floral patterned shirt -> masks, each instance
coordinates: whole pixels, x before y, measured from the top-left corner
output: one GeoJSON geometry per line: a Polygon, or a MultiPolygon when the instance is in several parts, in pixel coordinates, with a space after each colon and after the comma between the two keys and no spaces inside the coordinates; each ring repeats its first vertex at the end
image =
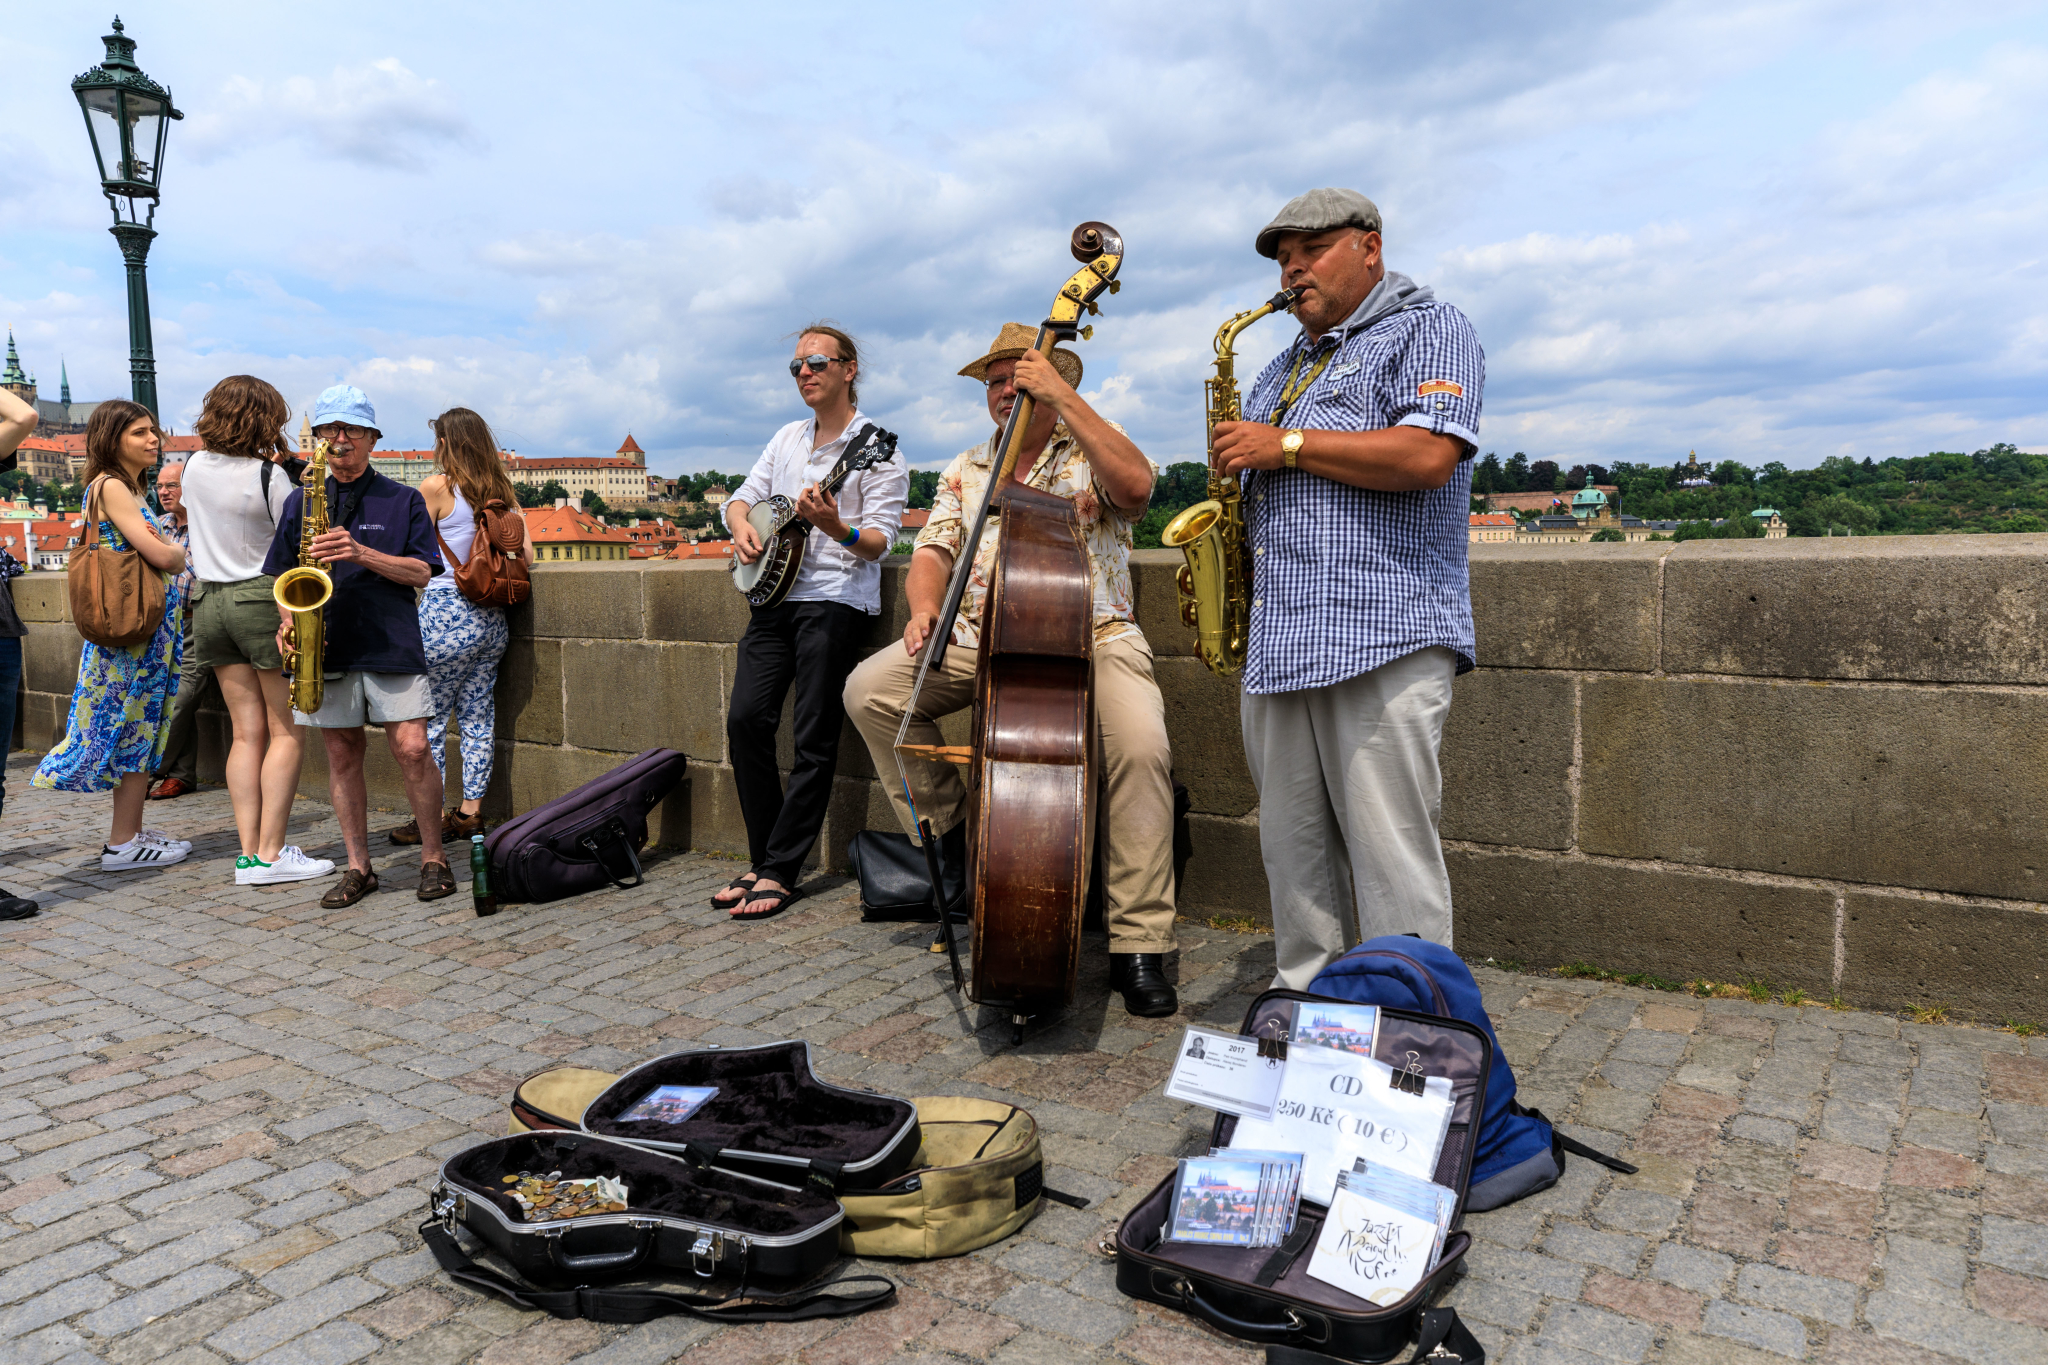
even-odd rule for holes
{"type": "MultiPolygon", "coordinates": [[[[1029,485],[1074,502],[1094,581],[1094,641],[1097,646],[1138,632],[1128,558],[1133,547],[1133,522],[1114,506],[1094,479],[1085,452],[1063,422],[1057,424],[1026,480],[1029,485]]],[[[957,558],[966,531],[965,519],[978,509],[993,471],[993,459],[998,433],[956,457],[941,475],[928,521],[914,544],[938,546],[957,558]]],[[[978,648],[980,625],[1000,534],[999,524],[992,520],[982,537],[952,636],[954,644],[978,648]]],[[[1148,460],[1156,481],[1160,468],[1148,460]]]]}

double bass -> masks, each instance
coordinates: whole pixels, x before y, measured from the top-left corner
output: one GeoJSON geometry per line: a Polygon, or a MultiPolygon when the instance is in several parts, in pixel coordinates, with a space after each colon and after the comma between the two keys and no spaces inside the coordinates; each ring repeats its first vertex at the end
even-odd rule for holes
{"type": "MultiPolygon", "coordinates": [[[[1034,402],[1020,390],[998,440],[991,479],[955,563],[938,619],[926,641],[896,744],[900,764],[906,759],[964,763],[969,791],[966,882],[972,913],[971,963],[965,989],[969,1000],[1009,1010],[1016,1042],[1029,1015],[1072,1003],[1092,853],[1097,765],[1092,733],[1094,581],[1073,503],[1015,481],[1034,402]],[[1002,527],[981,626],[970,745],[952,748],[904,743],[925,679],[943,661],[986,526],[993,517],[1002,527]]],[[[1082,265],[1061,287],[1033,345],[1048,357],[1059,342],[1093,334],[1078,324],[1083,312],[1098,313],[1097,297],[1116,292],[1124,248],[1119,234],[1105,222],[1085,222],[1072,232],[1071,252],[1082,265]]],[[[940,885],[930,825],[919,821],[935,888],[940,885]]],[[[939,934],[955,954],[951,926],[942,914],[939,934]]]]}

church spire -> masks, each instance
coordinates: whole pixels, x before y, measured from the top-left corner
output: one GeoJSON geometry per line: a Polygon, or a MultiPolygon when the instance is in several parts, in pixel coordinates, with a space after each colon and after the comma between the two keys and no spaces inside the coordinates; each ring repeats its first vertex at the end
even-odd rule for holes
{"type": "Polygon", "coordinates": [[[60,355],[60,403],[68,408],[72,401],[68,378],[68,366],[60,355]]]}
{"type": "Polygon", "coordinates": [[[21,368],[15,341],[10,327],[8,334],[8,341],[5,366],[4,371],[0,371],[0,383],[25,385],[30,381],[21,368]]]}

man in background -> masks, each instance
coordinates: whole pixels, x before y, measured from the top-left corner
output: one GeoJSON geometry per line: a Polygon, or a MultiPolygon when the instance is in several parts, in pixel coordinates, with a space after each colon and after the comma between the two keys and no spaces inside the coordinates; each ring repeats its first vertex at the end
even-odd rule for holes
{"type": "MultiPolygon", "coordinates": [[[[169,735],[147,799],[174,799],[197,789],[196,763],[197,759],[196,717],[200,704],[209,695],[218,703],[221,699],[212,668],[196,664],[191,635],[194,613],[187,612],[180,678],[169,721],[169,735]]],[[[156,479],[157,500],[169,519],[172,538],[188,552],[187,567],[179,577],[186,600],[190,601],[193,575],[190,558],[190,530],[182,497],[184,461],[164,464],[156,479]]]]}

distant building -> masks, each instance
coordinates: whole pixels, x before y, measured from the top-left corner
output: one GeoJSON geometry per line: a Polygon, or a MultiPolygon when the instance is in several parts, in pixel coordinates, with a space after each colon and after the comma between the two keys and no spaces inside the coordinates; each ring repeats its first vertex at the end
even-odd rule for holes
{"type": "MultiPolygon", "coordinates": [[[[1489,512],[1547,512],[1560,497],[1556,492],[1537,491],[1533,492],[1483,494],[1489,512]]],[[[1620,489],[1615,484],[1593,485],[1611,500],[1618,501],[1620,489]]]]}
{"type": "Polygon", "coordinates": [[[1750,515],[1763,526],[1765,539],[1787,538],[1789,529],[1777,509],[1764,507],[1753,510],[1750,515]]]}
{"type": "Polygon", "coordinates": [[[1468,523],[1468,540],[1472,542],[1506,542],[1516,539],[1518,521],[1511,513],[1470,513],[1468,523]]]}
{"type": "Polygon", "coordinates": [[[1689,451],[1687,465],[1677,469],[1681,476],[1677,486],[1683,488],[1700,489],[1713,487],[1707,470],[1699,464],[1696,451],[1689,451]]]}
{"type": "Polygon", "coordinates": [[[588,490],[609,503],[638,504],[649,496],[649,476],[645,464],[645,453],[629,433],[612,459],[563,458],[532,459],[501,451],[508,475],[515,484],[539,488],[552,481],[557,483],[575,499],[588,490]]]}
{"type": "Polygon", "coordinates": [[[636,542],[621,528],[609,527],[565,498],[559,498],[552,507],[529,509],[524,515],[535,549],[535,562],[541,564],[574,561],[627,560],[636,542]]]}
{"type": "Polygon", "coordinates": [[[397,482],[417,488],[423,479],[435,472],[434,452],[430,450],[400,450],[386,451],[373,449],[370,464],[376,471],[397,482]]]}
{"type": "Polygon", "coordinates": [[[35,408],[39,416],[38,435],[82,434],[87,421],[99,403],[73,403],[71,396],[67,366],[60,358],[60,394],[57,402],[40,399],[36,379],[23,369],[10,328],[4,368],[0,368],[0,386],[35,408]]]}

